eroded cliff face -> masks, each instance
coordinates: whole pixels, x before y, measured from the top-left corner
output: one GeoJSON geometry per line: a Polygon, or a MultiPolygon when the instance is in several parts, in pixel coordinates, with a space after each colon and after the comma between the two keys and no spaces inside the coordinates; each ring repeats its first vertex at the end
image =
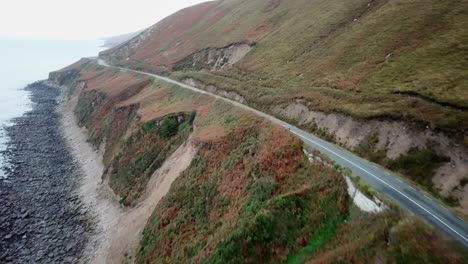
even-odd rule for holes
{"type": "Polygon", "coordinates": [[[235,43],[226,47],[218,48],[207,48],[200,51],[196,52],[176,63],[173,67],[173,71],[188,70],[200,70],[205,69],[214,71],[223,69],[227,67],[230,67],[241,60],[248,53],[252,50],[252,45],[245,43],[235,43]]]}
{"type": "MultiPolygon", "coordinates": [[[[357,120],[347,115],[336,113],[326,113],[309,109],[300,99],[295,102],[271,107],[272,113],[285,119],[290,120],[323,136],[330,139],[347,148],[382,164],[389,166],[394,161],[418,151],[430,149],[435,151],[436,156],[444,157],[441,161],[431,160],[437,165],[434,171],[428,170],[427,175],[436,191],[444,197],[451,197],[457,200],[464,213],[468,213],[468,186],[466,182],[468,178],[468,148],[458,141],[441,132],[437,132],[429,128],[401,121],[381,120],[357,120]]],[[[425,165],[416,163],[408,166],[421,166],[425,165]]],[[[418,179],[412,178],[418,183],[418,179]]],[[[420,183],[424,184],[422,179],[420,183]]]]}
{"type": "Polygon", "coordinates": [[[227,91],[220,89],[213,85],[207,85],[202,82],[197,80],[193,78],[187,78],[181,81],[184,83],[192,86],[206,91],[213,94],[216,94],[223,97],[242,103],[246,103],[246,99],[235,91],[227,91]]]}

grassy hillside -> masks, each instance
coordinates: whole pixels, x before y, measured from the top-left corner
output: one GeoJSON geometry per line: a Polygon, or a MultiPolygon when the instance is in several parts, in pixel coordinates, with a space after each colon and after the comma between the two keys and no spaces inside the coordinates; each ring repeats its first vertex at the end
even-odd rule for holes
{"type": "Polygon", "coordinates": [[[408,127],[410,131],[437,133],[450,139],[453,147],[437,147],[447,144],[444,138],[436,144],[433,165],[420,170],[421,162],[412,158],[413,154],[433,148],[431,139],[416,136],[388,141],[381,134],[376,143],[372,135],[344,135],[348,138],[361,138],[361,143],[352,147],[336,138],[337,131],[329,131],[316,124],[305,124],[296,118],[287,120],[339,144],[390,169],[397,170],[435,194],[457,206],[465,215],[468,209],[468,189],[463,183],[468,176],[461,171],[468,169],[468,78],[466,72],[468,57],[468,2],[464,0],[287,0],[222,0],[208,2],[179,11],[151,27],[126,45],[103,52],[101,56],[114,64],[165,74],[182,81],[189,80],[233,94],[249,105],[284,119],[289,115],[274,110],[296,103],[312,111],[341,114],[363,123],[374,121],[402,121],[402,126],[390,134],[405,134],[408,127]],[[406,140],[412,146],[395,156],[389,156],[390,147],[406,140]],[[233,44],[250,45],[251,49],[244,57],[238,52],[227,51],[233,44]],[[405,168],[397,164],[404,159],[405,168]],[[449,187],[443,182],[456,182],[449,187]],[[234,61],[233,65],[224,65],[230,60],[234,61]],[[443,165],[458,169],[443,169],[443,165]]]}
{"type": "Polygon", "coordinates": [[[190,165],[173,183],[169,192],[155,209],[142,235],[134,260],[138,263],[287,263],[371,262],[398,263],[408,261],[415,263],[463,263],[467,261],[466,251],[448,242],[424,224],[392,208],[378,214],[364,214],[354,206],[348,197],[342,171],[319,162],[311,163],[303,153],[301,142],[285,129],[226,103],[208,96],[132,74],[99,67],[92,62],[83,62],[67,69],[57,80],[67,80],[74,84],[74,91],[80,93],[76,114],[80,122],[90,130],[90,141],[99,147],[104,141],[104,161],[107,166],[105,176],[114,192],[120,196],[124,205],[138,206],[138,200],[152,174],[175,148],[189,137],[197,144],[198,153],[190,165]]]}
{"type": "Polygon", "coordinates": [[[329,112],[343,112],[359,118],[385,117],[395,119],[415,120],[439,128],[459,132],[468,129],[468,81],[464,72],[467,65],[468,21],[468,3],[463,0],[353,0],[349,1],[335,0],[226,0],[203,4],[178,12],[152,27],[139,39],[123,47],[107,51],[101,54],[119,64],[158,72],[170,72],[173,64],[199,50],[210,47],[221,47],[238,42],[256,43],[254,49],[242,60],[233,67],[215,71],[193,71],[186,69],[176,77],[190,76],[228,90],[235,90],[255,106],[267,109],[272,105],[302,97],[312,108],[329,112]]]}

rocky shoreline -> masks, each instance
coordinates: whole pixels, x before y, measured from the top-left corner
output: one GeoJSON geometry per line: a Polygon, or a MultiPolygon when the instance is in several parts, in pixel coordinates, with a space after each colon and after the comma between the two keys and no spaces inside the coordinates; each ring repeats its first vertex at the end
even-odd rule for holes
{"type": "Polygon", "coordinates": [[[0,263],[75,263],[79,261],[89,237],[93,232],[92,220],[77,191],[82,173],[69,148],[66,141],[62,135],[60,127],[60,114],[57,110],[59,103],[60,90],[49,85],[45,82],[38,82],[28,86],[26,90],[30,91],[30,98],[32,102],[32,110],[13,120],[13,125],[4,129],[10,140],[3,154],[10,164],[7,169],[7,180],[0,180],[0,263]]]}

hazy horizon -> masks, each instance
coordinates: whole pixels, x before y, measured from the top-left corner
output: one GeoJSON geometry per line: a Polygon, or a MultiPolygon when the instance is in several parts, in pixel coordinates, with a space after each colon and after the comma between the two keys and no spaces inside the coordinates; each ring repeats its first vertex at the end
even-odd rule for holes
{"type": "Polygon", "coordinates": [[[174,0],[170,1],[152,0],[135,0],[131,2],[104,0],[99,1],[85,0],[80,1],[78,5],[69,1],[51,0],[36,1],[30,0],[18,0],[6,3],[0,11],[0,39],[45,40],[95,40],[135,32],[146,28],[183,8],[207,1],[208,0],[174,0]]]}

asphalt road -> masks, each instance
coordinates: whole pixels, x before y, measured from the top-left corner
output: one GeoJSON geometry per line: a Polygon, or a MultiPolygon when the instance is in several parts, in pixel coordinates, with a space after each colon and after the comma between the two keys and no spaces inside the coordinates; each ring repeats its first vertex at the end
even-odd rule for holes
{"type": "Polygon", "coordinates": [[[401,180],[391,172],[355,155],[346,150],[287,123],[274,117],[237,102],[179,82],[166,77],[144,72],[118,67],[108,65],[105,61],[98,59],[98,63],[102,66],[116,68],[129,72],[133,72],[145,75],[200,93],[210,95],[225,101],[270,120],[275,123],[287,127],[294,134],[303,140],[304,143],[318,150],[329,157],[342,166],[351,169],[353,173],[358,176],[366,183],[388,199],[394,202],[403,209],[410,213],[420,217],[436,229],[447,235],[448,237],[459,241],[466,247],[468,247],[468,224],[436,201],[401,180]]]}

